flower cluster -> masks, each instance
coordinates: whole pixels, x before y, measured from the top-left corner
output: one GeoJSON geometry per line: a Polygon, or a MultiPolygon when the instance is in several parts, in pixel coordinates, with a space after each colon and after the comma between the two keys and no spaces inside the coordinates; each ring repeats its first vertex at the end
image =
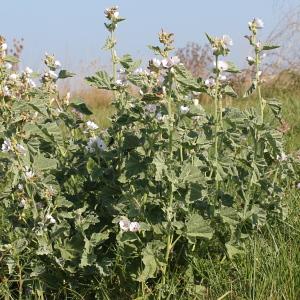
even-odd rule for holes
{"type": "Polygon", "coordinates": [[[86,149],[88,152],[93,153],[98,149],[102,151],[104,151],[106,149],[106,145],[103,140],[99,137],[92,137],[90,138],[89,139],[86,148],[86,149]]]}
{"type": "Polygon", "coordinates": [[[159,39],[160,43],[161,43],[166,46],[171,46],[173,44],[174,40],[174,34],[172,33],[168,33],[163,30],[159,33],[159,39]]]}
{"type": "Polygon", "coordinates": [[[249,30],[253,32],[254,33],[256,33],[257,29],[262,29],[264,26],[264,22],[259,18],[254,18],[252,21],[248,22],[249,30]]]}
{"type": "Polygon", "coordinates": [[[213,38],[208,36],[210,42],[212,47],[213,53],[215,55],[226,55],[230,52],[229,47],[233,45],[233,42],[231,38],[227,35],[223,35],[222,37],[215,37],[213,38]]]}
{"type": "Polygon", "coordinates": [[[152,71],[157,71],[161,68],[169,69],[180,63],[180,60],[178,56],[172,56],[174,57],[166,58],[165,58],[161,60],[157,58],[153,58],[153,59],[149,61],[149,69],[152,71]]]}
{"type": "Polygon", "coordinates": [[[35,174],[27,165],[25,168],[25,172],[24,172],[26,179],[30,179],[29,180],[34,178],[35,174]]]}
{"type": "Polygon", "coordinates": [[[86,127],[87,125],[88,129],[93,130],[97,130],[99,127],[97,124],[92,121],[90,121],[90,120],[86,122],[86,127]]]}
{"type": "Polygon", "coordinates": [[[52,91],[56,90],[56,82],[59,76],[56,72],[61,68],[61,64],[58,60],[57,61],[53,55],[50,55],[47,53],[46,52],[44,62],[48,69],[44,74],[42,77],[42,83],[47,86],[48,86],[49,90],[52,91]]]}
{"type": "Polygon", "coordinates": [[[114,21],[118,19],[119,17],[119,13],[118,8],[119,10],[118,6],[113,6],[113,7],[105,9],[104,13],[106,18],[111,21],[114,21]]]}
{"type": "Polygon", "coordinates": [[[1,148],[2,150],[2,152],[13,152],[17,154],[22,156],[26,156],[27,151],[26,150],[24,146],[20,144],[16,144],[14,148],[12,141],[9,139],[5,139],[3,143],[1,148]]]}
{"type": "Polygon", "coordinates": [[[119,221],[119,225],[121,230],[125,232],[129,231],[132,232],[136,232],[140,231],[141,227],[139,223],[137,222],[131,222],[131,221],[127,219],[123,219],[119,221]]]}
{"type": "Polygon", "coordinates": [[[0,36],[0,63],[2,62],[6,55],[6,52],[8,47],[7,45],[4,37],[0,36]]]}

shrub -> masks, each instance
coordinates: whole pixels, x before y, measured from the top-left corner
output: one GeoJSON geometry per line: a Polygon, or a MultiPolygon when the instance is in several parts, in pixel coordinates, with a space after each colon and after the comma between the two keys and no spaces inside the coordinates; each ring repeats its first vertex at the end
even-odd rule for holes
{"type": "Polygon", "coordinates": [[[275,129],[274,122],[280,119],[281,104],[276,100],[264,100],[261,95],[261,53],[277,47],[263,44],[257,40],[257,32],[262,26],[261,20],[255,19],[249,23],[250,34],[248,38],[256,57],[247,60],[256,67],[256,75],[245,97],[257,91],[258,109],[241,110],[234,108],[223,108],[222,99],[226,96],[237,97],[224,74],[239,72],[233,64],[219,59],[228,54],[232,41],[226,34],[220,38],[207,35],[214,55],[215,66],[209,79],[194,78],[185,68],[177,56],[169,55],[173,49],[173,34],[162,31],[159,35],[160,45],[150,47],[160,57],[151,60],[146,71],[139,68],[140,62],[127,55],[119,57],[115,50],[117,24],[124,20],[119,15],[117,6],[106,10],[108,37],[105,47],[111,51],[113,76],[102,70],[86,79],[92,86],[114,92],[112,125],[106,131],[87,118],[92,114],[83,102],[69,102],[69,95],[61,98],[56,90],[56,81],[73,75],[67,71],[60,70],[60,63],[51,55],[46,55],[45,62],[47,70],[41,77],[42,86],[36,87],[33,80],[36,75],[28,68],[20,74],[12,73],[6,63],[16,61],[6,54],[2,39],[1,84],[2,96],[0,132],[2,151],[0,158],[1,168],[0,209],[3,214],[0,224],[2,231],[0,242],[1,256],[0,264],[1,290],[3,295],[21,299],[25,297],[69,297],[85,299],[120,297],[125,298],[152,296],[156,299],[180,295],[185,298],[198,296],[205,291],[204,283],[194,274],[192,266],[196,259],[230,258],[243,252],[245,239],[277,219],[284,219],[286,211],[282,199],[293,178],[293,159],[284,153],[281,133],[275,129]],[[210,95],[214,104],[214,115],[207,113],[194,96],[200,93],[210,95]],[[265,121],[265,112],[268,107],[273,112],[274,118],[271,123],[265,121]],[[132,86],[139,89],[139,95],[131,94],[132,86]],[[174,283],[173,274],[177,274],[178,282],[174,283]]]}

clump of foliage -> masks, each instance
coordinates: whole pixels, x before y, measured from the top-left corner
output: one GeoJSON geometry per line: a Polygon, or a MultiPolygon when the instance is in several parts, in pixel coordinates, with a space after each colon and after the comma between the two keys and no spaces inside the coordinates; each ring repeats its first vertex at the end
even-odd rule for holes
{"type": "Polygon", "coordinates": [[[258,107],[245,110],[223,108],[222,99],[226,96],[237,97],[225,74],[239,72],[234,65],[221,59],[229,53],[232,41],[226,34],[220,38],[207,35],[216,62],[209,79],[195,78],[187,71],[177,56],[170,56],[173,49],[173,34],[162,31],[159,35],[160,45],[150,47],[159,58],[152,58],[146,70],[139,68],[140,62],[127,55],[119,57],[115,50],[116,43],[115,32],[118,24],[123,21],[116,6],[105,11],[107,21],[105,25],[109,33],[105,46],[111,52],[112,76],[105,71],[100,71],[86,79],[92,86],[113,92],[115,112],[108,130],[101,130],[98,125],[88,119],[92,113],[82,101],[70,101],[69,96],[60,97],[56,88],[57,81],[73,75],[62,68],[52,54],[45,57],[46,70],[41,79],[41,85],[37,87],[34,80],[38,75],[28,68],[20,74],[12,73],[9,63],[16,63],[15,59],[6,55],[5,40],[1,39],[0,81],[1,100],[0,139],[2,150],[0,157],[0,208],[1,214],[0,261],[1,295],[21,299],[31,297],[36,299],[70,297],[81,299],[140,298],[164,299],[180,295],[185,298],[200,297],[205,291],[205,281],[194,272],[193,266],[198,260],[229,259],[243,254],[245,242],[248,238],[276,220],[285,218],[286,212],[282,200],[293,181],[294,160],[284,153],[282,135],[273,124],[280,121],[281,104],[276,100],[263,99],[261,95],[261,76],[260,65],[262,52],[276,48],[257,41],[257,32],[262,26],[261,20],[255,19],[249,23],[250,34],[248,38],[256,57],[247,60],[256,67],[256,75],[245,97],[257,91],[258,107]],[[214,115],[207,113],[196,98],[199,93],[209,95],[214,101],[214,115]],[[267,122],[264,117],[267,108],[273,112],[274,120],[267,122]],[[132,95],[132,86],[139,89],[139,95],[132,95]],[[172,274],[177,274],[178,282],[173,282],[172,274]]]}

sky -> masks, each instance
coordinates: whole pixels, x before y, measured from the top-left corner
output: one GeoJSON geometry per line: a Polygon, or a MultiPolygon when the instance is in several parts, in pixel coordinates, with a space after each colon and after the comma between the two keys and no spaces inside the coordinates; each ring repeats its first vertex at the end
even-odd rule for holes
{"type": "Polygon", "coordinates": [[[127,18],[125,22],[120,23],[117,34],[118,44],[118,54],[130,53],[136,58],[146,60],[151,58],[151,54],[146,45],[157,45],[157,33],[162,29],[175,34],[175,47],[183,47],[189,42],[206,43],[205,32],[216,36],[229,33],[234,42],[232,49],[231,59],[239,65],[244,64],[244,57],[249,54],[249,47],[246,40],[243,36],[248,33],[247,22],[254,17],[260,17],[265,22],[264,37],[275,27],[285,11],[298,4],[300,0],[216,0],[212,1],[196,0],[116,0],[112,1],[104,0],[42,0],[0,0],[1,7],[0,34],[6,37],[9,45],[14,37],[18,39],[24,38],[24,49],[22,57],[23,67],[29,66],[37,70],[43,70],[42,59],[45,52],[55,55],[69,71],[86,72],[92,61],[97,61],[100,66],[107,67],[109,63],[109,55],[101,49],[106,39],[107,33],[103,25],[104,21],[104,9],[113,5],[119,5],[120,16],[127,18]]]}

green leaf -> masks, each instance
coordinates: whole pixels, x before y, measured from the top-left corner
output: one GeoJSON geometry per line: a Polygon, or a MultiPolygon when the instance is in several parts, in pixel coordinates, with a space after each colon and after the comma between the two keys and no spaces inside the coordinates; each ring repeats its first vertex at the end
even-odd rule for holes
{"type": "Polygon", "coordinates": [[[140,59],[139,61],[134,61],[131,56],[132,55],[127,54],[125,55],[121,58],[120,57],[120,61],[119,61],[122,66],[127,70],[131,71],[137,68],[141,63],[140,59]]]}
{"type": "Polygon", "coordinates": [[[74,99],[72,103],[71,102],[69,106],[75,108],[77,111],[82,113],[86,115],[92,115],[93,113],[87,106],[85,102],[83,100],[79,99],[74,99]]]}
{"type": "Polygon", "coordinates": [[[164,265],[164,258],[163,251],[161,250],[165,249],[166,245],[160,241],[159,240],[155,240],[153,241],[148,243],[146,247],[146,248],[143,249],[143,256],[142,260],[144,265],[144,269],[140,275],[137,279],[139,282],[143,282],[150,278],[155,278],[158,268],[164,265]]]}
{"type": "Polygon", "coordinates": [[[267,100],[267,105],[269,106],[275,117],[276,118],[280,120],[281,120],[282,116],[281,114],[282,110],[282,106],[281,102],[280,102],[276,99],[270,99],[272,100],[267,100]]]}
{"type": "Polygon", "coordinates": [[[233,62],[227,62],[228,66],[228,70],[227,68],[226,72],[231,73],[240,73],[241,71],[237,68],[233,62]]]}
{"type": "Polygon", "coordinates": [[[244,98],[248,97],[254,93],[257,87],[257,82],[255,81],[253,81],[250,87],[245,93],[243,96],[243,98],[244,98]]]}
{"type": "Polygon", "coordinates": [[[66,70],[61,70],[58,75],[59,80],[60,79],[63,79],[72,77],[76,75],[75,73],[72,73],[66,70]]]}
{"type": "Polygon", "coordinates": [[[240,222],[240,218],[236,209],[229,207],[222,207],[220,211],[220,215],[224,223],[226,223],[230,225],[235,226],[240,222]]]}
{"type": "Polygon", "coordinates": [[[237,255],[243,254],[244,253],[244,249],[238,245],[231,244],[230,242],[225,244],[228,255],[230,259],[234,258],[237,255]]]}
{"type": "Polygon", "coordinates": [[[236,98],[238,95],[237,94],[231,86],[227,85],[226,85],[224,89],[225,94],[231,97],[236,98]]]}
{"type": "Polygon", "coordinates": [[[208,221],[204,220],[204,219],[201,215],[194,213],[189,218],[189,219],[186,224],[186,235],[189,237],[198,237],[210,239],[213,237],[214,230],[213,230],[208,221]]]}
{"type": "Polygon", "coordinates": [[[112,90],[113,89],[111,80],[107,72],[103,71],[99,71],[93,76],[87,77],[85,78],[88,83],[92,86],[96,87],[100,89],[112,90]]]}
{"type": "Polygon", "coordinates": [[[266,50],[266,51],[275,49],[281,47],[276,45],[270,45],[266,44],[264,45],[263,46],[262,50],[266,50]]]}
{"type": "Polygon", "coordinates": [[[157,270],[158,265],[157,264],[154,256],[150,254],[147,253],[146,255],[145,253],[142,259],[144,266],[144,268],[142,272],[138,278],[138,281],[143,282],[150,278],[154,278],[157,270]]]}
{"type": "Polygon", "coordinates": [[[164,171],[167,171],[167,167],[164,159],[163,154],[159,153],[160,154],[157,154],[153,160],[153,164],[154,164],[156,169],[155,176],[155,180],[157,181],[161,181],[163,178],[164,171]]]}
{"type": "Polygon", "coordinates": [[[15,64],[19,62],[19,59],[17,57],[9,55],[7,55],[6,57],[5,55],[4,61],[10,63],[15,64]]]}
{"type": "Polygon", "coordinates": [[[35,157],[33,165],[34,169],[42,171],[47,170],[56,169],[58,163],[56,159],[47,158],[41,154],[39,154],[36,156],[35,157]]]}
{"type": "Polygon", "coordinates": [[[155,94],[150,94],[150,93],[148,94],[144,94],[143,98],[141,99],[142,101],[151,102],[159,101],[163,98],[162,97],[155,94]]]}
{"type": "Polygon", "coordinates": [[[159,46],[153,46],[149,45],[148,48],[152,50],[155,54],[159,55],[164,56],[165,53],[164,52],[159,46]]]}
{"type": "Polygon", "coordinates": [[[192,75],[184,66],[183,64],[179,64],[173,67],[176,81],[186,88],[190,89],[190,91],[194,91],[201,92],[205,91],[205,90],[202,84],[197,81],[192,75]]]}
{"type": "Polygon", "coordinates": [[[206,33],[205,34],[210,44],[214,43],[213,42],[213,38],[209,35],[206,33]]]}

